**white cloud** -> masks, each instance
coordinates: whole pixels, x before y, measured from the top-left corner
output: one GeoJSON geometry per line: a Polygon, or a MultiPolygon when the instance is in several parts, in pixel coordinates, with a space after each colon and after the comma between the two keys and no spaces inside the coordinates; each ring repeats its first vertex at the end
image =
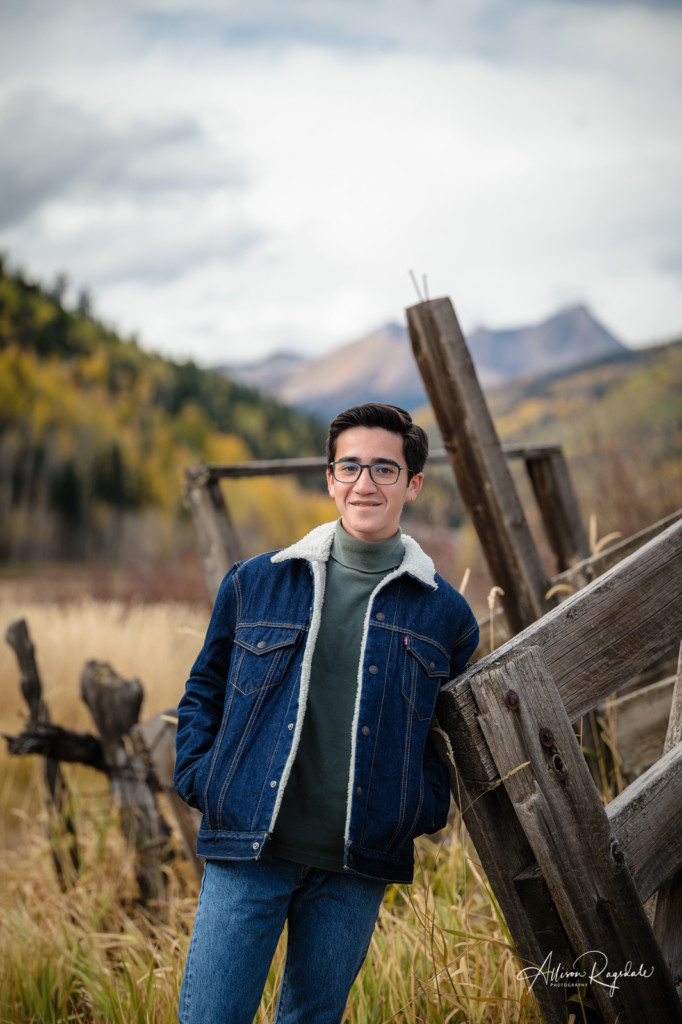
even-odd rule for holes
{"type": "Polygon", "coordinates": [[[416,298],[407,270],[428,274],[430,294],[451,294],[466,330],[480,322],[495,326],[532,321],[568,301],[585,300],[622,339],[636,343],[672,333],[682,325],[680,181],[682,142],[677,124],[682,78],[678,58],[682,17],[666,6],[527,0],[511,7],[498,1],[373,3],[253,0],[245,17],[243,4],[139,2],[51,7],[38,28],[36,3],[28,0],[23,23],[7,25],[0,104],[11,110],[33,96],[34,116],[0,140],[14,182],[13,223],[0,230],[0,249],[46,277],[61,269],[94,292],[96,308],[149,345],[206,362],[248,360],[280,346],[319,352],[401,314],[416,298]]]}

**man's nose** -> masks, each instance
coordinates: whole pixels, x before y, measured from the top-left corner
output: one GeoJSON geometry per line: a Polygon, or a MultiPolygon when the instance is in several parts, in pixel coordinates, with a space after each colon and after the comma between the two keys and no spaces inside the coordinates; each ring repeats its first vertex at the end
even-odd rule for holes
{"type": "Polygon", "coordinates": [[[369,466],[364,466],[361,471],[359,476],[355,483],[355,487],[362,490],[372,490],[376,489],[376,485],[371,475],[370,468],[369,466]]]}

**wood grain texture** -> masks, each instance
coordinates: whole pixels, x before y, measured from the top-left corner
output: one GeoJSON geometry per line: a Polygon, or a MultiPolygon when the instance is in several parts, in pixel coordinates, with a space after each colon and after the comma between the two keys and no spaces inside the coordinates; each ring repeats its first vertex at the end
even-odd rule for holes
{"type": "Polygon", "coordinates": [[[478,674],[513,657],[529,646],[539,646],[549,667],[570,721],[580,718],[676,644],[682,635],[682,521],[678,521],[571,597],[443,688],[437,713],[452,743],[458,746],[460,771],[470,784],[484,788],[500,777],[489,755],[477,719],[477,708],[470,689],[478,674]]]}
{"type": "Polygon", "coordinates": [[[682,1011],[675,987],[595,788],[541,649],[531,647],[478,675],[473,687],[481,724],[503,784],[537,861],[573,950],[574,958],[588,974],[601,973],[588,987],[604,1021],[682,1021],[682,1011]],[[603,985],[608,971],[625,971],[611,990],[603,985]],[[504,697],[511,691],[518,695],[518,706],[510,710],[504,697]],[[627,976],[629,963],[634,976],[627,976]]]}
{"type": "Polygon", "coordinates": [[[407,309],[408,327],[413,351],[443,439],[443,443],[450,456],[461,494],[474,523],[495,583],[505,592],[502,600],[506,615],[513,629],[521,629],[541,616],[550,606],[545,598],[549,585],[509,470],[469,352],[450,299],[435,299],[407,309]]]}

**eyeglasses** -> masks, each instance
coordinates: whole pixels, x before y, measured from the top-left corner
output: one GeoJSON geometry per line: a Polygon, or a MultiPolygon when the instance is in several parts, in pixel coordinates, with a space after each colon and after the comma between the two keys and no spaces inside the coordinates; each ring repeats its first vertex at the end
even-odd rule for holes
{"type": "Polygon", "coordinates": [[[359,479],[364,468],[368,469],[372,480],[375,484],[385,486],[395,484],[398,480],[401,471],[408,468],[391,463],[360,464],[356,462],[344,460],[330,463],[330,469],[335,480],[342,483],[354,483],[359,479]]]}

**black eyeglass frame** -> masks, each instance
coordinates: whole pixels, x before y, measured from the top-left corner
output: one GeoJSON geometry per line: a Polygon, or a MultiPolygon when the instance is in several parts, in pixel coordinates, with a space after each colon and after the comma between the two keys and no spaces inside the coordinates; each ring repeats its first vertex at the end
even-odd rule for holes
{"type": "Polygon", "coordinates": [[[367,468],[373,482],[378,486],[393,486],[398,483],[401,471],[406,470],[409,478],[410,472],[409,467],[405,466],[400,466],[391,462],[380,462],[369,464],[362,464],[358,463],[353,460],[336,460],[328,465],[333,477],[337,482],[344,483],[355,483],[361,476],[363,469],[367,468]],[[398,474],[395,480],[388,482],[375,479],[373,469],[377,468],[383,466],[389,466],[397,470],[398,474]],[[336,476],[335,467],[338,465],[352,465],[358,467],[358,473],[352,480],[347,478],[340,479],[336,476]]]}

